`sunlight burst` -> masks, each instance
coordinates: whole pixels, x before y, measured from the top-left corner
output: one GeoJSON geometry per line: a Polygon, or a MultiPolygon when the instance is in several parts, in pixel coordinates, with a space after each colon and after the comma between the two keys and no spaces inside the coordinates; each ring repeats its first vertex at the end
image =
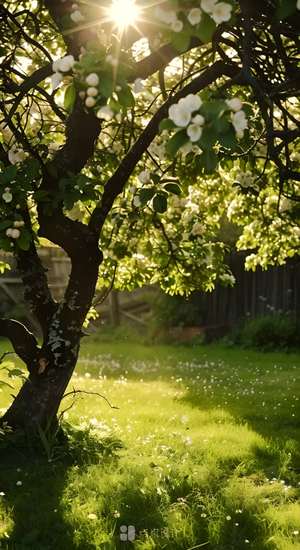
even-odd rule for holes
{"type": "Polygon", "coordinates": [[[135,24],[139,18],[140,12],[140,8],[136,5],[135,0],[113,0],[112,4],[109,9],[109,16],[110,20],[114,22],[119,29],[124,29],[135,24]]]}

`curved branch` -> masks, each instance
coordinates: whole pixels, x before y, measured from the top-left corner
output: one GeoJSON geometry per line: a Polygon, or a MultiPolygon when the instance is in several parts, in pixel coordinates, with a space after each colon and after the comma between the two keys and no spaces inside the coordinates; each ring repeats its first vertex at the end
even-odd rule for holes
{"type": "Polygon", "coordinates": [[[128,179],[133,172],[137,164],[157,134],[159,129],[159,124],[167,115],[169,107],[183,97],[191,93],[196,93],[205,88],[224,75],[234,79],[240,72],[240,69],[234,65],[228,65],[218,61],[210,67],[194,80],[168,99],[157,111],[147,126],[123,160],[113,175],[106,184],[100,205],[95,208],[90,219],[89,228],[98,235],[101,230],[105,220],[116,198],[123,190],[128,179]]]}
{"type": "Polygon", "coordinates": [[[21,323],[12,319],[0,319],[0,336],[3,336],[9,339],[16,353],[26,365],[30,373],[38,360],[39,350],[38,343],[34,335],[21,323]]]}

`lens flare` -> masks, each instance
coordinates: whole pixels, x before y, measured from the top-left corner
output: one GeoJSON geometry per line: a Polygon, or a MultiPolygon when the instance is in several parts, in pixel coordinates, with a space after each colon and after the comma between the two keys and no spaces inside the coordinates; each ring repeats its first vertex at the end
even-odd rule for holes
{"type": "Polygon", "coordinates": [[[111,21],[121,30],[123,30],[130,26],[132,26],[138,21],[140,13],[140,8],[136,5],[135,0],[114,0],[108,11],[108,16],[111,21]]]}

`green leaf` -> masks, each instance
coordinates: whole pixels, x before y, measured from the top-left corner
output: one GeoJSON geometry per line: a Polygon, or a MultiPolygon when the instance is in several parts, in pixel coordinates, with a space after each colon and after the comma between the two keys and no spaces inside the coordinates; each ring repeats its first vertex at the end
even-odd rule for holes
{"type": "Polygon", "coordinates": [[[194,31],[194,35],[198,37],[203,43],[207,43],[210,42],[216,29],[216,25],[212,19],[206,14],[202,12],[202,16],[200,24],[197,27],[196,31],[194,31]]]}
{"type": "Polygon", "coordinates": [[[180,32],[174,32],[172,36],[171,42],[175,49],[180,53],[181,53],[187,50],[189,46],[191,38],[191,36],[188,30],[184,30],[180,32]]]}
{"type": "Polygon", "coordinates": [[[159,125],[159,129],[160,131],[174,129],[176,126],[173,121],[167,118],[161,121],[159,125]]]}
{"type": "Polygon", "coordinates": [[[187,135],[185,130],[181,130],[176,133],[171,138],[166,145],[166,149],[168,154],[173,157],[175,156],[178,151],[183,145],[189,141],[189,139],[187,135]]]}
{"type": "Polygon", "coordinates": [[[201,148],[206,149],[210,149],[216,142],[218,137],[216,133],[214,128],[211,126],[205,126],[201,137],[199,141],[201,148]]]}
{"type": "Polygon", "coordinates": [[[152,172],[151,172],[150,176],[152,181],[156,184],[156,185],[160,183],[161,178],[162,177],[157,174],[152,172]]]}
{"type": "Polygon", "coordinates": [[[139,198],[141,202],[142,207],[143,206],[149,202],[153,197],[156,191],[155,188],[146,188],[144,189],[140,189],[139,194],[139,198]]]}
{"type": "Polygon", "coordinates": [[[166,193],[160,193],[156,194],[153,200],[153,206],[154,210],[158,213],[164,213],[167,209],[167,197],[166,193]]]}
{"type": "Polygon", "coordinates": [[[74,85],[73,83],[66,87],[64,98],[64,107],[67,111],[71,111],[75,102],[76,96],[76,90],[74,85]]]}
{"type": "Polygon", "coordinates": [[[104,97],[109,98],[111,97],[113,93],[114,87],[113,81],[111,75],[104,74],[102,73],[100,77],[99,88],[100,93],[104,96],[104,97]]]}
{"type": "Polygon", "coordinates": [[[168,183],[164,185],[164,189],[169,193],[177,195],[180,195],[181,193],[181,189],[178,184],[174,183],[168,183]]]}
{"type": "Polygon", "coordinates": [[[17,244],[20,249],[25,251],[29,250],[31,242],[31,236],[29,232],[25,230],[22,230],[21,233],[20,237],[16,240],[17,244]]]}
{"type": "Polygon", "coordinates": [[[278,0],[275,15],[276,19],[281,20],[285,19],[291,15],[295,12],[297,8],[296,4],[296,0],[278,0]]]}
{"type": "Polygon", "coordinates": [[[14,224],[13,223],[11,220],[7,220],[0,222],[0,231],[1,231],[10,227],[14,224]]]}
{"type": "Polygon", "coordinates": [[[24,377],[24,372],[20,369],[14,368],[12,369],[7,369],[8,373],[8,375],[10,378],[15,376],[24,377]]]}
{"type": "Polygon", "coordinates": [[[12,385],[2,380],[0,380],[0,388],[3,387],[10,387],[8,388],[14,389],[12,385]]]}
{"type": "Polygon", "coordinates": [[[205,150],[202,156],[206,172],[209,174],[214,172],[218,164],[218,158],[214,151],[212,150],[205,150]]]}
{"type": "Polygon", "coordinates": [[[219,143],[224,147],[230,149],[235,148],[237,143],[234,129],[231,126],[226,133],[223,133],[219,135],[219,143]]]}
{"type": "Polygon", "coordinates": [[[131,90],[127,85],[126,87],[124,87],[119,91],[117,93],[119,101],[123,108],[127,109],[133,107],[135,104],[135,100],[131,90]]]}
{"type": "Polygon", "coordinates": [[[8,184],[9,183],[16,178],[17,174],[17,168],[15,165],[11,165],[3,171],[1,175],[1,179],[4,184],[8,184]]]}

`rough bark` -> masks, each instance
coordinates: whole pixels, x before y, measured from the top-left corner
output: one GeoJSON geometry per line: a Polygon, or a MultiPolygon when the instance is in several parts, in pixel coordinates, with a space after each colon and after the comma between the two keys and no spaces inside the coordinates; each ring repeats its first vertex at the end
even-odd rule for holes
{"type": "Polygon", "coordinates": [[[53,365],[48,364],[44,372],[38,373],[31,373],[29,377],[14,400],[11,406],[1,419],[1,424],[5,423],[15,430],[21,430],[29,435],[38,434],[40,430],[47,432],[57,427],[57,412],[61,401],[77,361],[78,346],[72,349],[59,369],[53,365]]]}

